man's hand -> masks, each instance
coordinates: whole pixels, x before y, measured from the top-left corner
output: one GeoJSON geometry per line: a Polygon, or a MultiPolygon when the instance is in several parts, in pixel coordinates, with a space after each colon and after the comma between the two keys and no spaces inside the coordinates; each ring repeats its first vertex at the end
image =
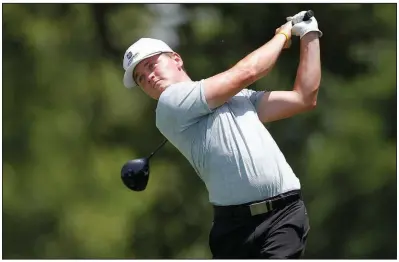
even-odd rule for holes
{"type": "Polygon", "coordinates": [[[302,11],[297,14],[293,16],[287,17],[287,21],[289,21],[293,24],[294,24],[292,28],[292,33],[293,35],[298,36],[302,39],[303,36],[310,32],[317,32],[319,37],[320,37],[324,34],[319,30],[318,25],[318,23],[315,17],[311,17],[308,21],[303,21],[303,19],[306,13],[306,11],[302,11]]]}
{"type": "Polygon", "coordinates": [[[290,47],[291,45],[292,28],[293,26],[291,21],[288,22],[284,24],[280,27],[276,29],[275,34],[281,34],[285,35],[286,39],[285,46],[284,44],[284,49],[286,49],[290,47]]]}

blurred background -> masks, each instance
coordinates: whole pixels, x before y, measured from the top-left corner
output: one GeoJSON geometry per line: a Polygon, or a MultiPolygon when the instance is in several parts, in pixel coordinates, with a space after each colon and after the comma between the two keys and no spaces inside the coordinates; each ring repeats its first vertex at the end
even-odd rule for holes
{"type": "MultiPolygon", "coordinates": [[[[397,132],[396,87],[396,4],[3,4],[3,258],[68,258],[207,259],[212,257],[207,244],[212,218],[212,210],[205,187],[185,158],[169,142],[151,161],[151,176],[147,189],[139,193],[128,190],[120,180],[120,169],[127,160],[146,156],[162,142],[163,138],[155,126],[155,103],[139,89],[129,90],[122,85],[122,58],[127,47],[141,37],[154,37],[164,40],[182,56],[186,68],[193,80],[205,78],[225,70],[273,37],[276,28],[285,22],[285,18],[302,10],[313,9],[324,35],[321,39],[322,80],[317,109],[312,112],[266,125],[300,179],[311,222],[311,231],[305,256],[309,259],[367,259],[396,258],[397,239],[396,136],[397,132]]],[[[291,90],[299,60],[299,40],[295,38],[291,49],[285,50],[270,75],[249,87],[256,90],[291,90]]]]}

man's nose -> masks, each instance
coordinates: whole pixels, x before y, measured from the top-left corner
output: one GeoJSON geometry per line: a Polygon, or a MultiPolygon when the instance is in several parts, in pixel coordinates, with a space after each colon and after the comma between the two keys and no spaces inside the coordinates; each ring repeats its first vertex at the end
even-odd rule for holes
{"type": "Polygon", "coordinates": [[[154,81],[155,77],[155,76],[154,72],[153,72],[149,74],[147,78],[148,83],[151,83],[149,82],[154,81]]]}

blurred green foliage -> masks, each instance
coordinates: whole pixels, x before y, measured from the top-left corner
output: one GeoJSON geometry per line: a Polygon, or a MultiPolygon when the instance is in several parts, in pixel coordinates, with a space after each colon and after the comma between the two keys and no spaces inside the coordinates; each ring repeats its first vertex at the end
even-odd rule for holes
{"type": "MultiPolygon", "coordinates": [[[[208,237],[213,213],[204,186],[184,157],[170,143],[151,160],[151,176],[147,190],[141,193],[131,192],[121,184],[120,168],[127,160],[147,156],[163,139],[155,126],[155,102],[138,89],[128,90],[122,86],[122,57],[126,48],[137,39],[144,36],[160,38],[168,42],[182,56],[190,76],[196,80],[221,72],[270,39],[286,17],[302,10],[313,9],[324,35],[321,39],[321,49],[323,74],[318,107],[312,112],[266,125],[301,181],[312,226],[305,258],[395,258],[397,245],[396,190],[396,4],[148,4],[3,4],[3,258],[209,258],[208,237]]],[[[288,90],[292,87],[299,58],[299,41],[295,38],[291,49],[284,51],[271,74],[250,87],[257,90],[288,90]]]]}

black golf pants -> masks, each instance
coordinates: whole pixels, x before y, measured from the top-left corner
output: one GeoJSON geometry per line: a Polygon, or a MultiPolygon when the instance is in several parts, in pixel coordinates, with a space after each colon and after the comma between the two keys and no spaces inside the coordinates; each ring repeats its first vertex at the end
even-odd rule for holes
{"type": "Polygon", "coordinates": [[[301,258],[304,252],[308,233],[310,228],[306,208],[302,199],[298,199],[293,202],[264,214],[244,216],[222,217],[215,216],[209,238],[209,245],[214,259],[263,259],[267,258],[272,259],[297,259],[301,258]]]}

